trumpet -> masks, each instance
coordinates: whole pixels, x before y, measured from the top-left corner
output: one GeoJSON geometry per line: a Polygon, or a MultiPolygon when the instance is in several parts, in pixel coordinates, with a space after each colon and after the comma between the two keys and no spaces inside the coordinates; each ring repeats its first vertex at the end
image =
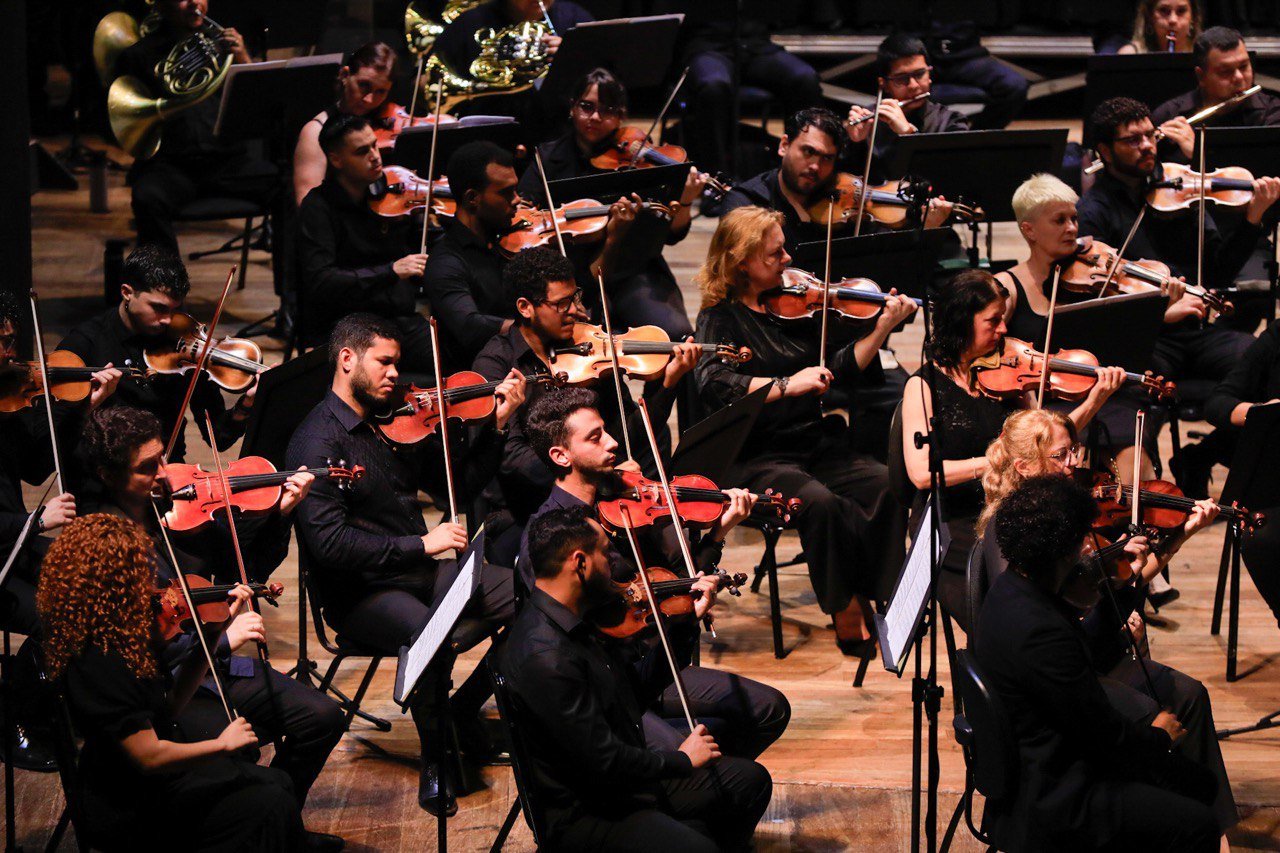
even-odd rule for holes
{"type": "MultiPolygon", "coordinates": [[[[1231,109],[1262,90],[1261,84],[1256,84],[1244,90],[1217,104],[1202,109],[1186,119],[1189,124],[1195,126],[1221,112],[1231,109]]],[[[1092,174],[1102,169],[1104,164],[1099,156],[1089,167],[1085,169],[1085,174],[1092,174]]],[[[1166,134],[1158,127],[1155,132],[1155,139],[1159,141],[1165,138],[1166,134]]]]}

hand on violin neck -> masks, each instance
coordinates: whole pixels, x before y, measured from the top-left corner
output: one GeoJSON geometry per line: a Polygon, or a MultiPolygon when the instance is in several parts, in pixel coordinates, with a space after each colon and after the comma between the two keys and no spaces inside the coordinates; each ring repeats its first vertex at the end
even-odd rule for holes
{"type": "Polygon", "coordinates": [[[1097,380],[1087,396],[1086,401],[1095,411],[1099,408],[1118,390],[1123,386],[1126,380],[1126,373],[1124,368],[1115,366],[1098,367],[1097,374],[1097,380]]]}
{"type": "Polygon", "coordinates": [[[296,473],[292,475],[285,481],[279,507],[281,514],[285,516],[289,515],[306,496],[309,492],[315,480],[315,475],[306,471],[305,466],[296,473]]]}
{"type": "Polygon", "coordinates": [[[637,194],[633,193],[630,199],[621,197],[610,206],[609,217],[606,226],[606,241],[616,241],[625,235],[633,225],[637,215],[641,208],[642,200],[637,194]]]}
{"type": "Polygon", "coordinates": [[[749,490],[737,488],[723,490],[730,499],[721,516],[714,524],[708,534],[713,541],[722,542],[726,539],[728,532],[744,520],[749,517],[756,503],[755,497],[749,490]]]}
{"type": "Polygon", "coordinates": [[[663,388],[673,388],[686,373],[693,369],[702,354],[700,347],[689,336],[684,343],[675,344],[670,360],[664,370],[663,379],[663,388]]]}
{"type": "Polygon", "coordinates": [[[1135,536],[1127,540],[1123,549],[1124,554],[1127,555],[1130,564],[1131,572],[1135,575],[1139,575],[1147,563],[1151,552],[1149,540],[1144,536],[1135,536]]]}
{"type": "Polygon", "coordinates": [[[414,277],[419,277],[423,274],[428,255],[417,253],[405,256],[395,261],[392,265],[392,271],[402,280],[414,277]]]}
{"type": "Polygon", "coordinates": [[[1280,198],[1280,177],[1262,177],[1254,180],[1252,197],[1246,209],[1246,221],[1253,225],[1257,226],[1262,223],[1262,219],[1267,210],[1280,198]]]}
{"type": "Polygon", "coordinates": [[[704,619],[715,605],[719,589],[717,580],[713,577],[706,576],[700,572],[690,589],[695,596],[694,603],[695,616],[699,620],[704,619]]]}
{"type": "Polygon", "coordinates": [[[108,363],[102,370],[93,373],[91,379],[91,388],[89,398],[89,411],[93,411],[100,407],[116,390],[123,375],[121,371],[113,367],[112,363],[108,363]]]}
{"type": "Polygon", "coordinates": [[[1182,534],[1184,539],[1189,537],[1211,525],[1217,518],[1221,511],[1219,505],[1211,499],[1197,500],[1183,527],[1182,534]]]}
{"type": "Polygon", "coordinates": [[[1200,320],[1206,319],[1207,313],[1207,305],[1197,296],[1184,292],[1178,300],[1170,303],[1164,314],[1164,322],[1168,324],[1177,324],[1188,318],[1194,318],[1200,320]]]}
{"type": "Polygon", "coordinates": [[[527,383],[523,373],[513,368],[500,384],[495,388],[495,424],[499,430],[504,429],[526,398],[527,383]]]}
{"type": "MultiPolygon", "coordinates": [[[[918,309],[917,304],[908,297],[898,294],[896,288],[891,288],[885,300],[880,317],[876,320],[876,333],[884,333],[885,338],[903,322],[912,316],[918,309]]],[[[884,339],[882,338],[877,345],[882,344],[884,339]]]]}
{"type": "Polygon", "coordinates": [[[250,642],[266,642],[266,635],[265,624],[260,614],[253,611],[247,611],[238,614],[228,623],[225,632],[230,651],[234,653],[250,642]]]}
{"type": "Polygon", "coordinates": [[[692,205],[701,195],[706,186],[709,176],[690,166],[681,195],[678,200],[679,204],[686,208],[692,205]]]}
{"type": "Polygon", "coordinates": [[[925,221],[925,228],[935,228],[942,227],[952,215],[954,204],[940,196],[929,200],[925,221]]]}

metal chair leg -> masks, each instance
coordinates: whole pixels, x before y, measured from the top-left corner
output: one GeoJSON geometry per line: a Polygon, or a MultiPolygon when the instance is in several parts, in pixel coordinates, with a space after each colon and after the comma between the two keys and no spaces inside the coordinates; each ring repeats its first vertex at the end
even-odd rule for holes
{"type": "Polygon", "coordinates": [[[494,841],[490,848],[490,853],[499,853],[503,848],[508,837],[514,826],[517,817],[520,811],[520,801],[518,795],[517,798],[513,801],[494,841]]]}
{"type": "Polygon", "coordinates": [[[240,257],[240,264],[238,272],[237,290],[243,290],[245,286],[245,282],[251,238],[251,234],[253,229],[253,219],[250,217],[245,220],[240,257]]]}

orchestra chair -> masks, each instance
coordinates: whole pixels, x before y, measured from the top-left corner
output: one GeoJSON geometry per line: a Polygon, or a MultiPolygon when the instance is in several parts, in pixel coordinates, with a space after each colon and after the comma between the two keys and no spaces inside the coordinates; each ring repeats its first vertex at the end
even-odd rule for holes
{"type": "Polygon", "coordinates": [[[243,220],[242,233],[216,249],[189,253],[186,258],[193,261],[209,256],[236,251],[240,254],[236,289],[244,290],[249,251],[253,242],[254,220],[261,219],[265,225],[269,220],[270,210],[268,204],[237,198],[212,196],[196,199],[182,206],[171,219],[175,225],[185,223],[199,223],[230,220],[243,220]]]}
{"type": "Polygon", "coordinates": [[[971,835],[994,850],[997,842],[982,832],[973,820],[973,796],[975,791],[983,795],[989,804],[1017,794],[1019,759],[1017,745],[1009,718],[999,698],[991,692],[971,652],[967,649],[957,651],[953,665],[953,681],[956,685],[956,712],[953,723],[956,740],[962,749],[966,770],[965,789],[953,813],[942,841],[941,850],[948,851],[962,812],[971,835]]]}
{"type": "MultiPolygon", "coordinates": [[[[1200,421],[1204,419],[1203,406],[1218,383],[1213,380],[1189,379],[1179,381],[1177,385],[1176,398],[1172,403],[1166,404],[1167,419],[1170,431],[1171,445],[1170,468],[1174,479],[1179,488],[1184,488],[1186,481],[1184,467],[1181,463],[1183,450],[1181,421],[1200,421]]],[[[1157,452],[1155,462],[1158,476],[1162,471],[1157,452]]],[[[1189,437],[1204,437],[1193,432],[1189,437]]]]}
{"type": "Polygon", "coordinates": [[[43,685],[47,684],[42,674],[42,689],[46,691],[53,724],[54,747],[59,776],[66,804],[44,849],[48,853],[58,850],[69,826],[73,831],[77,850],[85,853],[92,849],[92,833],[85,823],[79,796],[80,788],[78,774],[78,748],[68,706],[60,691],[43,685]]]}
{"type": "Polygon", "coordinates": [[[783,563],[779,564],[776,552],[778,542],[786,527],[780,520],[749,517],[738,526],[760,532],[763,538],[764,549],[760,560],[753,569],[753,577],[750,587],[752,592],[758,594],[763,581],[767,578],[769,585],[768,595],[774,657],[780,660],[785,658],[789,652],[784,646],[780,594],[777,569],[806,563],[803,552],[783,563]]]}
{"type": "Polygon", "coordinates": [[[506,680],[495,665],[493,657],[488,656],[487,667],[493,686],[493,691],[500,717],[511,746],[511,763],[517,794],[490,848],[490,853],[499,853],[503,848],[508,837],[514,826],[517,815],[523,812],[525,820],[531,831],[536,849],[540,849],[541,839],[544,835],[545,816],[531,771],[533,765],[527,742],[521,729],[520,714],[509,692],[506,680]]]}

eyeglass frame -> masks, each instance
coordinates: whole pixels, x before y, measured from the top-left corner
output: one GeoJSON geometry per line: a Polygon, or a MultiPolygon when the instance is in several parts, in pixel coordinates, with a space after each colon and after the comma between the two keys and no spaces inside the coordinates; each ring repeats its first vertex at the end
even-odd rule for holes
{"type": "Polygon", "coordinates": [[[934,69],[932,65],[927,65],[922,69],[918,69],[912,72],[905,72],[884,77],[886,81],[895,85],[904,86],[914,82],[923,81],[934,69]]]}
{"type": "Polygon", "coordinates": [[[626,109],[619,107],[607,107],[597,101],[593,101],[578,99],[574,101],[573,107],[583,116],[588,117],[594,114],[599,115],[601,119],[621,118],[624,114],[626,109]],[[591,109],[585,109],[583,105],[590,105],[591,109]]]}
{"type": "Polygon", "coordinates": [[[1048,458],[1057,462],[1061,462],[1072,456],[1077,459],[1081,458],[1084,448],[1083,443],[1076,442],[1064,451],[1059,451],[1055,453],[1048,454],[1048,458]]]}
{"type": "Polygon", "coordinates": [[[551,300],[544,298],[535,301],[535,305],[545,305],[552,308],[562,315],[569,315],[573,307],[585,307],[584,294],[583,288],[577,287],[572,293],[567,296],[557,300],[551,300]]]}

